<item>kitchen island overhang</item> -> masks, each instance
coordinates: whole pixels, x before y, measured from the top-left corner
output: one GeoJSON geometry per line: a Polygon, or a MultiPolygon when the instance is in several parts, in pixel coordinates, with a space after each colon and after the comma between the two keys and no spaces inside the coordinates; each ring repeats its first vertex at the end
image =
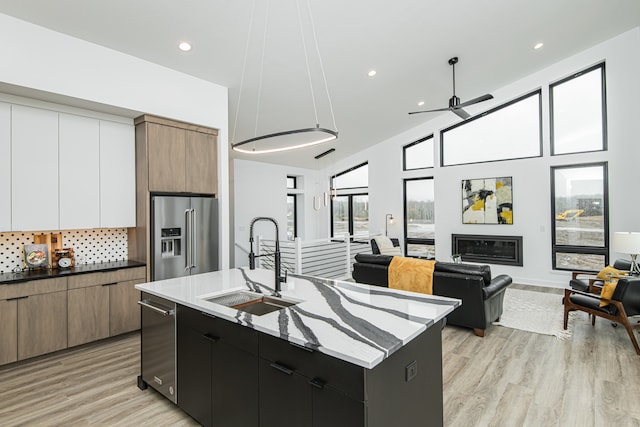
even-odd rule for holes
{"type": "Polygon", "coordinates": [[[270,295],[273,289],[273,274],[272,270],[238,268],[135,285],[139,290],[285,340],[293,344],[309,348],[365,368],[371,369],[430,327],[438,323],[461,304],[462,300],[403,291],[329,279],[298,275],[289,275],[287,282],[282,284],[282,295],[285,300],[300,301],[292,306],[260,316],[210,302],[206,299],[236,291],[260,289],[265,295],[270,295]]]}

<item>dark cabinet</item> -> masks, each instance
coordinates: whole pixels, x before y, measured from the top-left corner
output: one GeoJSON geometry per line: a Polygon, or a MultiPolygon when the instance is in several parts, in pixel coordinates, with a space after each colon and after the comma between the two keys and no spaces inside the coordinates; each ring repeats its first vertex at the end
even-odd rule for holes
{"type": "Polygon", "coordinates": [[[178,306],[178,345],[177,350],[178,384],[178,405],[186,412],[204,426],[224,426],[255,427],[259,425],[258,412],[258,381],[259,377],[257,347],[257,332],[230,322],[212,317],[187,307],[178,306]]]}
{"type": "Polygon", "coordinates": [[[354,427],[358,426],[385,427],[401,424],[408,427],[442,426],[442,378],[440,325],[434,325],[386,358],[373,369],[365,368],[229,321],[213,317],[183,306],[178,306],[177,372],[178,376],[178,405],[204,426],[265,427],[354,427]]]}
{"type": "Polygon", "coordinates": [[[365,425],[365,404],[328,385],[320,377],[309,378],[280,363],[260,359],[260,426],[296,427],[301,426],[326,427],[352,427],[365,425]]]}

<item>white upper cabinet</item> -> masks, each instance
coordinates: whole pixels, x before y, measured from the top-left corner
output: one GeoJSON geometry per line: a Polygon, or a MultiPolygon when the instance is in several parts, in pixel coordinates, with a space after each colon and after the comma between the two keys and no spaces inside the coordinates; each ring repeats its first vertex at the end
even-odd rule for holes
{"type": "Polygon", "coordinates": [[[0,232],[11,231],[11,138],[11,108],[10,104],[0,103],[0,232]]]}
{"type": "Polygon", "coordinates": [[[101,196],[100,211],[100,226],[104,228],[127,227],[136,227],[135,160],[135,130],[133,125],[124,124],[106,121],[100,121],[100,192],[101,196]]]}
{"type": "Polygon", "coordinates": [[[59,225],[58,196],[58,112],[16,105],[13,104],[11,118],[11,182],[12,230],[57,230],[59,225]]]}
{"type": "Polygon", "coordinates": [[[96,119],[60,113],[59,120],[59,198],[60,207],[59,229],[87,229],[100,227],[100,121],[96,119]]]}

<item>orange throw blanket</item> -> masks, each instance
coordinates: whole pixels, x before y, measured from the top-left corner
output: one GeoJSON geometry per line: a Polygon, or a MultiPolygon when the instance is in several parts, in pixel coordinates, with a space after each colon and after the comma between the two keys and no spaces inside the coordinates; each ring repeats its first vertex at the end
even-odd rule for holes
{"type": "Polygon", "coordinates": [[[390,263],[388,270],[388,278],[389,288],[397,289],[428,294],[432,294],[432,276],[434,269],[435,261],[395,256],[390,263]]]}

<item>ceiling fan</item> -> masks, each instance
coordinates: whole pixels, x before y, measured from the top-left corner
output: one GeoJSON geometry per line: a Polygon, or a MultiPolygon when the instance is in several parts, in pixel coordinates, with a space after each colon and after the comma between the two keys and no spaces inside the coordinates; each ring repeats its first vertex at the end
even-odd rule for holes
{"type": "Polygon", "coordinates": [[[453,78],[453,96],[449,100],[449,107],[445,108],[410,112],[408,113],[409,115],[429,112],[450,111],[454,113],[463,119],[469,118],[470,116],[463,108],[474,104],[488,100],[493,99],[493,96],[489,94],[484,95],[462,103],[460,102],[460,98],[455,95],[455,65],[458,61],[458,57],[453,57],[447,62],[452,66],[453,78]]]}

